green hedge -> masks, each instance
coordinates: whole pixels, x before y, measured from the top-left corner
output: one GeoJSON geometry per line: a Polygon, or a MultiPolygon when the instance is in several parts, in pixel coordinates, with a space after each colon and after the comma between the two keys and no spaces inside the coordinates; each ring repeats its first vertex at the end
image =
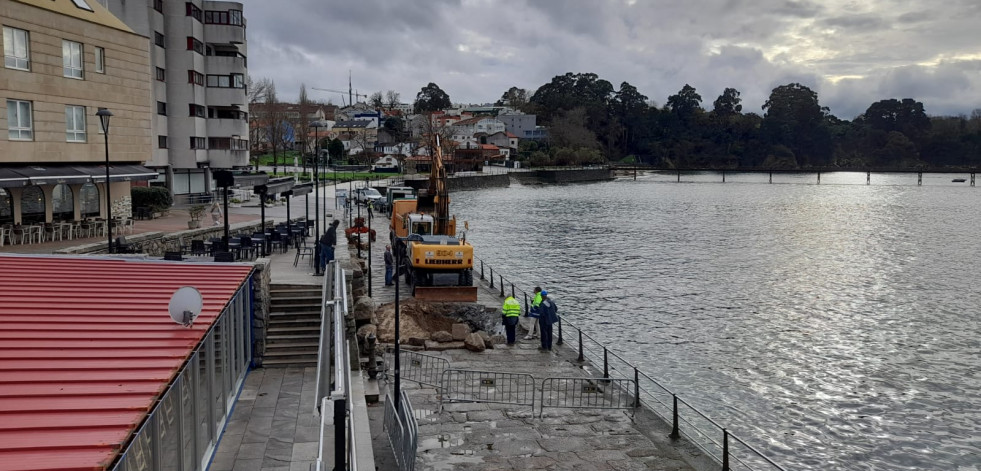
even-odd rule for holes
{"type": "Polygon", "coordinates": [[[132,206],[135,208],[140,207],[149,207],[152,211],[157,212],[163,211],[168,209],[173,205],[173,200],[172,196],[166,188],[160,187],[131,187],[132,206]]]}

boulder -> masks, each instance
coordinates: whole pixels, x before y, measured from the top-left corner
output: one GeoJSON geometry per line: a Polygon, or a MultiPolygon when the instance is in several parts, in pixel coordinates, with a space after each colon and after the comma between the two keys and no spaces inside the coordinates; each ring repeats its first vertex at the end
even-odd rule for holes
{"type": "Polygon", "coordinates": [[[449,332],[443,331],[436,331],[431,334],[430,339],[437,342],[449,342],[454,340],[454,338],[449,332]]]}
{"type": "Polygon", "coordinates": [[[465,338],[464,342],[464,346],[467,350],[475,352],[483,352],[486,348],[484,342],[482,338],[479,334],[475,333],[471,333],[465,338]]]}
{"type": "Polygon", "coordinates": [[[425,346],[426,339],[417,337],[409,337],[406,343],[409,345],[414,346],[425,346]]]}
{"type": "Polygon", "coordinates": [[[491,337],[493,344],[498,345],[507,343],[506,342],[506,337],[503,335],[495,335],[491,337]]]}
{"type": "Polygon", "coordinates": [[[471,329],[467,324],[461,323],[456,323],[452,325],[452,336],[453,340],[461,341],[466,339],[467,336],[471,333],[471,329]]]}
{"type": "Polygon", "coordinates": [[[354,308],[354,316],[356,320],[366,320],[370,321],[372,319],[372,315],[374,311],[374,305],[372,299],[367,297],[359,297],[355,303],[354,308]]]}
{"type": "Polygon", "coordinates": [[[494,349],[494,343],[490,335],[485,331],[482,330],[475,333],[480,336],[484,343],[485,348],[490,349],[494,349]]]}
{"type": "Polygon", "coordinates": [[[373,335],[377,336],[377,327],[373,324],[366,324],[357,329],[357,335],[359,344],[363,345],[365,344],[365,340],[369,335],[373,335]]]}

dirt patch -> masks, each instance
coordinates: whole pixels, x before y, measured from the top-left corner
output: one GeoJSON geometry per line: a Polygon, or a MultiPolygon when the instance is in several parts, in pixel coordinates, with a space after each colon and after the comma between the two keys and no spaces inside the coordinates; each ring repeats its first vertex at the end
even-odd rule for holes
{"type": "MultiPolygon", "coordinates": [[[[432,332],[442,331],[452,332],[452,323],[463,322],[469,324],[472,331],[485,330],[492,326],[495,315],[487,311],[483,306],[466,303],[438,303],[422,302],[411,298],[400,303],[400,335],[403,344],[411,337],[429,339],[432,332]]],[[[388,303],[378,307],[375,312],[375,318],[378,340],[384,343],[394,343],[394,303],[388,303]]]]}

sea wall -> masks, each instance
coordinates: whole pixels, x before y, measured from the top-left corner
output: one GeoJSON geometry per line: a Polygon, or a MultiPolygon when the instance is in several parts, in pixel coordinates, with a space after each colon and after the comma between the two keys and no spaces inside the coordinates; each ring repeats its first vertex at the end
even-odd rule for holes
{"type": "Polygon", "coordinates": [[[613,170],[607,167],[597,167],[595,168],[570,168],[538,169],[526,172],[515,172],[508,174],[512,177],[523,183],[557,184],[602,181],[606,181],[615,179],[615,175],[613,170]]]}

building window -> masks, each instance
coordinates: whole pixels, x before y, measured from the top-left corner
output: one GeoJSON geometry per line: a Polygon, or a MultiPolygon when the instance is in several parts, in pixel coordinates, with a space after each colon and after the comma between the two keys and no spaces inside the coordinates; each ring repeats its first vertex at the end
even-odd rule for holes
{"type": "Polygon", "coordinates": [[[206,109],[204,106],[196,104],[189,104],[189,116],[194,117],[198,117],[203,118],[205,117],[206,109]]]}
{"type": "Polygon", "coordinates": [[[212,137],[208,139],[208,143],[209,149],[214,149],[229,150],[231,147],[231,138],[226,138],[212,137]]]}
{"type": "Polygon", "coordinates": [[[105,49],[101,47],[95,47],[95,71],[98,73],[105,73],[105,49]]]}
{"type": "Polygon", "coordinates": [[[202,42],[193,37],[187,37],[187,50],[196,52],[204,56],[204,46],[202,42]]]}
{"type": "Polygon", "coordinates": [[[205,24],[217,24],[228,25],[243,26],[244,24],[241,10],[230,10],[226,11],[205,11],[205,24]]]}
{"type": "Polygon", "coordinates": [[[207,140],[203,137],[195,137],[191,136],[190,139],[190,149],[206,149],[207,140]]]}
{"type": "Polygon", "coordinates": [[[244,74],[232,74],[230,75],[207,75],[207,86],[214,88],[245,88],[244,74]]]}
{"type": "Polygon", "coordinates": [[[166,116],[167,114],[167,109],[166,102],[162,102],[158,101],[157,104],[157,114],[166,116]]]}
{"type": "Polygon", "coordinates": [[[33,140],[31,102],[18,100],[7,100],[8,139],[13,140],[33,140]]]}
{"type": "Polygon", "coordinates": [[[81,43],[67,40],[63,40],[63,54],[64,76],[71,78],[84,79],[83,60],[83,47],[81,43]]]}
{"type": "Polygon", "coordinates": [[[89,11],[95,11],[87,4],[86,0],[72,0],[75,6],[81,9],[83,9],[89,11]]]}
{"type": "Polygon", "coordinates": [[[158,32],[154,32],[154,41],[155,45],[160,47],[162,48],[166,48],[165,42],[165,38],[163,34],[158,32]]]}
{"type": "Polygon", "coordinates": [[[161,0],[153,0],[153,9],[157,11],[162,13],[163,6],[163,1],[161,0]]]}
{"type": "Polygon", "coordinates": [[[66,122],[66,136],[67,142],[86,142],[86,130],[85,107],[79,106],[68,105],[65,112],[66,122]]]}
{"type": "Polygon", "coordinates": [[[192,70],[188,70],[188,83],[194,83],[192,84],[203,86],[205,82],[205,76],[199,72],[192,70]]]}
{"type": "Polygon", "coordinates": [[[163,149],[167,149],[168,145],[167,136],[158,136],[158,148],[163,149]]]}
{"type": "Polygon", "coordinates": [[[27,31],[19,29],[3,26],[3,35],[5,59],[5,67],[10,68],[24,70],[29,70],[30,65],[29,54],[29,36],[27,31]]]}
{"type": "Polygon", "coordinates": [[[166,79],[166,73],[165,69],[158,67],[156,67],[156,80],[161,81],[165,81],[166,79]]]}
{"type": "Polygon", "coordinates": [[[197,20],[197,21],[202,22],[203,20],[203,15],[202,10],[190,2],[186,2],[186,16],[190,16],[197,20]]]}
{"type": "Polygon", "coordinates": [[[208,107],[208,118],[213,119],[224,119],[247,120],[247,113],[241,111],[212,107],[208,107]]]}

